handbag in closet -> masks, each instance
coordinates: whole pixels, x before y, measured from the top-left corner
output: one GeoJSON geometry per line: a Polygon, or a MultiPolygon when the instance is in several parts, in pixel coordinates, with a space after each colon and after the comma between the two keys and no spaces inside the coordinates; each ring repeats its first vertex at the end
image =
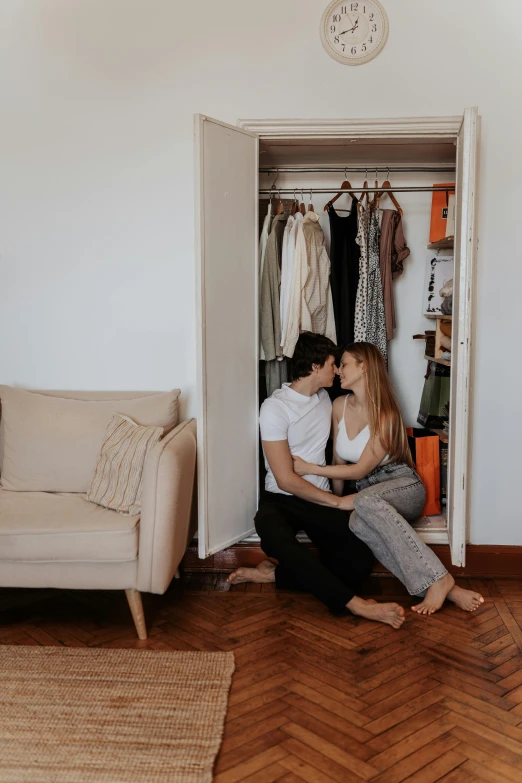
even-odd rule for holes
{"type": "Polygon", "coordinates": [[[422,480],[426,490],[426,502],[421,516],[441,514],[440,451],[440,438],[428,430],[417,428],[407,428],[409,446],[415,463],[417,472],[422,480]]]}

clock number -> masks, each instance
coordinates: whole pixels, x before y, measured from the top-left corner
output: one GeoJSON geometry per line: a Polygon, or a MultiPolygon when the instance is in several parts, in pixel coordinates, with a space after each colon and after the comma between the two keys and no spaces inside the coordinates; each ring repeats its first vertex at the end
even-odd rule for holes
{"type": "Polygon", "coordinates": [[[366,14],[366,6],[363,6],[363,14],[366,14]]]}
{"type": "Polygon", "coordinates": [[[357,2],[353,3],[351,3],[351,9],[352,13],[354,10],[355,12],[359,10],[358,9],[359,3],[357,2]]]}
{"type": "Polygon", "coordinates": [[[365,52],[366,52],[367,49],[366,44],[363,44],[362,47],[362,51],[365,52]]]}
{"type": "Polygon", "coordinates": [[[333,22],[336,23],[341,21],[341,15],[339,14],[334,14],[333,17],[333,22]]]}
{"type": "Polygon", "coordinates": [[[373,38],[371,35],[369,39],[368,38],[369,42],[369,43],[373,43],[373,38]]]}
{"type": "Polygon", "coordinates": [[[371,13],[369,16],[369,21],[373,21],[374,19],[374,13],[371,13]]]}
{"type": "Polygon", "coordinates": [[[347,6],[342,6],[341,9],[341,13],[343,14],[347,14],[347,6]]]}
{"type": "Polygon", "coordinates": [[[339,40],[339,36],[335,36],[334,41],[335,44],[338,44],[340,39],[339,40]]]}
{"type": "Polygon", "coordinates": [[[377,30],[377,26],[378,25],[374,24],[372,26],[372,32],[376,32],[377,30]]]}
{"type": "Polygon", "coordinates": [[[357,54],[357,50],[356,47],[352,47],[351,50],[351,54],[353,55],[357,54]]]}
{"type": "Polygon", "coordinates": [[[342,43],[342,48],[343,52],[344,52],[346,48],[346,44],[344,43],[342,43]]]}
{"type": "Polygon", "coordinates": [[[335,25],[331,25],[330,29],[331,33],[335,33],[336,29],[336,26],[335,25]]]}

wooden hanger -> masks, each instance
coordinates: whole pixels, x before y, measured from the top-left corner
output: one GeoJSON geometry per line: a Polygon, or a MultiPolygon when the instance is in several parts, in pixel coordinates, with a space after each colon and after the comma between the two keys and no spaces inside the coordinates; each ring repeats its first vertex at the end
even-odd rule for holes
{"type": "Polygon", "coordinates": [[[310,199],[308,207],[308,211],[313,213],[314,209],[312,201],[312,190],[310,190],[310,199]]]}
{"type": "Polygon", "coordinates": [[[326,211],[343,195],[347,192],[353,198],[351,199],[356,199],[356,195],[352,191],[352,187],[350,182],[346,178],[341,185],[341,191],[329,201],[327,203],[324,207],[324,211],[326,211]]]}
{"type": "MultiPolygon", "coordinates": [[[[379,194],[379,200],[381,196],[388,196],[391,198],[393,205],[401,217],[402,217],[404,213],[401,206],[397,200],[394,195],[391,191],[388,193],[383,193],[382,190],[379,194]]],[[[390,178],[390,169],[388,169],[388,172],[384,181],[381,186],[381,188],[391,188],[390,178]]]]}
{"type": "Polygon", "coordinates": [[[296,193],[294,189],[294,199],[291,208],[291,214],[292,216],[296,214],[295,213],[298,207],[298,203],[296,193]]]}
{"type": "MultiPolygon", "coordinates": [[[[378,200],[377,205],[378,207],[380,197],[383,195],[388,195],[397,210],[402,217],[403,215],[403,211],[393,193],[394,192],[383,193],[382,191],[378,193],[378,200]]],[[[382,188],[390,188],[392,187],[388,178],[381,185],[382,188]]]]}
{"type": "Polygon", "coordinates": [[[379,185],[377,177],[377,170],[376,172],[376,177],[374,185],[375,190],[373,199],[371,200],[369,205],[371,209],[374,209],[379,207],[379,202],[380,198],[378,189],[379,185]]]}
{"type": "Polygon", "coordinates": [[[278,200],[277,215],[281,215],[284,211],[284,206],[281,200],[280,191],[278,193],[278,200]]]}
{"type": "Polygon", "coordinates": [[[301,202],[299,208],[300,213],[304,216],[306,213],[306,207],[304,203],[304,200],[303,191],[301,191],[301,202]]]}

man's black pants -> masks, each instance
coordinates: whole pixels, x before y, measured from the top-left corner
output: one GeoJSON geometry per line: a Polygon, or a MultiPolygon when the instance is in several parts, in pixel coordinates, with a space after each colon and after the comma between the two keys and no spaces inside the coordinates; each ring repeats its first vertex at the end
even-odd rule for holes
{"type": "Polygon", "coordinates": [[[276,586],[282,589],[299,589],[312,593],[337,614],[343,613],[348,602],[354,597],[356,588],[372,571],[374,557],[370,549],[349,530],[349,513],[303,500],[295,496],[264,492],[255,519],[256,530],[261,540],[261,546],[266,555],[276,559],[279,563],[275,570],[276,586]],[[320,554],[319,560],[307,547],[296,541],[296,533],[303,530],[318,549],[320,554]]]}

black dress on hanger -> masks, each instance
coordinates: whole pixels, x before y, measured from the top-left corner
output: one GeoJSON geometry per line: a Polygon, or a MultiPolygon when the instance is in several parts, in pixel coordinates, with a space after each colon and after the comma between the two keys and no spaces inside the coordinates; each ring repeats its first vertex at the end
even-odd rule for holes
{"type": "Polygon", "coordinates": [[[338,346],[343,346],[354,341],[354,322],[356,298],[359,279],[359,270],[360,248],[356,241],[358,226],[357,205],[358,201],[355,197],[352,201],[350,214],[345,217],[340,217],[331,204],[328,209],[330,223],[331,239],[330,259],[331,263],[331,288],[338,346]]]}

